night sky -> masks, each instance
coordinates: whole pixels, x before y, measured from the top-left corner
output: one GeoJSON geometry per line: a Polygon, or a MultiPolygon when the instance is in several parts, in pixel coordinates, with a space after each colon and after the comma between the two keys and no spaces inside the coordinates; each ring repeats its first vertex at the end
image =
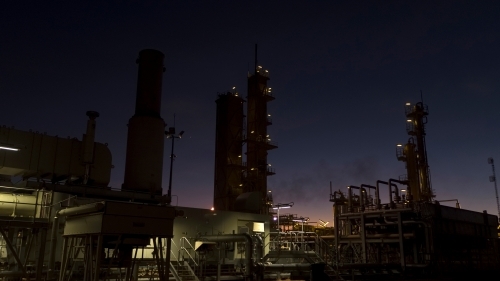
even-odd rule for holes
{"type": "MultiPolygon", "coordinates": [[[[114,164],[110,186],[119,189],[124,179],[127,121],[134,113],[137,76],[136,60],[141,49],[152,48],[164,52],[166,71],[163,77],[162,118],[172,127],[175,113],[177,131],[185,130],[185,136],[176,142],[173,181],[174,204],[191,207],[210,208],[212,204],[215,144],[215,119],[217,94],[235,87],[246,97],[247,73],[254,65],[254,46],[258,43],[258,61],[270,74],[269,84],[276,98],[268,107],[274,123],[267,130],[280,148],[270,151],[268,159],[277,173],[267,181],[276,203],[296,202],[290,213],[309,217],[313,220],[331,220],[330,180],[335,190],[346,190],[346,185],[375,184],[376,180],[386,180],[406,174],[404,163],[396,161],[395,144],[407,142],[404,102],[419,102],[422,96],[429,109],[426,142],[433,187],[439,200],[458,199],[463,208],[497,214],[494,184],[488,181],[493,170],[486,160],[492,156],[497,162],[497,172],[500,178],[500,54],[500,1],[284,1],[1,1],[0,6],[0,92],[2,99],[0,124],[55,135],[81,138],[86,128],[86,110],[98,110],[96,141],[109,144],[114,164]]],[[[168,186],[170,142],[166,138],[163,183],[165,193],[168,186]]]]}

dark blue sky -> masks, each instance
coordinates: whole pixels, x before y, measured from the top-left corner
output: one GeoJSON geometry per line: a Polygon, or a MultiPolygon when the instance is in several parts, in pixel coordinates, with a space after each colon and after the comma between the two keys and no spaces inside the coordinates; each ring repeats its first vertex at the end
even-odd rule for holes
{"type": "MultiPolygon", "coordinates": [[[[272,141],[278,142],[279,148],[269,152],[269,161],[278,173],[268,179],[276,203],[294,201],[292,213],[317,219],[330,220],[331,204],[328,200],[330,180],[336,190],[351,185],[370,184],[405,174],[404,164],[395,158],[395,143],[406,142],[404,103],[420,101],[420,90],[430,112],[427,127],[427,149],[433,184],[438,200],[458,199],[464,208],[497,214],[494,188],[488,179],[492,172],[486,158],[493,157],[499,162],[500,86],[500,1],[490,1],[1,1],[0,8],[0,91],[2,98],[0,124],[23,130],[31,129],[52,135],[81,137],[85,129],[87,110],[99,111],[96,141],[108,143],[113,155],[112,187],[119,188],[123,180],[127,128],[126,124],[134,112],[137,75],[136,59],[140,50],[152,47],[164,52],[166,70],[163,81],[162,116],[171,127],[175,112],[177,129],[186,131],[185,137],[176,144],[173,186],[179,205],[206,208],[212,205],[215,134],[215,100],[218,94],[236,86],[245,96],[247,71],[253,66],[255,43],[259,46],[259,64],[270,71],[270,83],[276,99],[268,105],[274,123],[269,129],[272,141]]],[[[165,147],[164,181],[165,191],[168,184],[169,146],[165,147]]]]}

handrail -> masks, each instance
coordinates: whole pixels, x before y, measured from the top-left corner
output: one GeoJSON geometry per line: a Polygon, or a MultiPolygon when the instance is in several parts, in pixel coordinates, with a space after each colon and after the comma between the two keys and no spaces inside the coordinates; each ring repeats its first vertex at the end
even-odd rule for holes
{"type": "MultiPolygon", "coordinates": [[[[180,245],[181,243],[180,250],[184,250],[184,251],[189,257],[193,263],[197,266],[198,266],[198,264],[195,259],[188,251],[186,247],[184,247],[184,243],[186,242],[191,248],[191,249],[195,249],[186,237],[181,237],[180,240],[180,245]]],[[[182,257],[184,260],[183,256],[182,257]]],[[[180,254],[179,255],[180,257],[180,254]]]]}
{"type": "MultiPolygon", "coordinates": [[[[171,242],[171,247],[170,252],[172,256],[173,254],[173,258],[174,257],[176,261],[179,261],[178,256],[176,256],[174,251],[173,246],[175,246],[176,250],[179,250],[178,246],[175,243],[173,238],[170,238],[171,242]]],[[[173,260],[171,259],[170,259],[171,261],[173,260]]],[[[166,246],[166,243],[165,244],[166,246]]]]}
{"type": "Polygon", "coordinates": [[[173,266],[171,262],[170,263],[169,267],[172,273],[172,274],[176,280],[177,281],[182,281],[182,279],[180,278],[178,273],[174,266],[173,266]]]}

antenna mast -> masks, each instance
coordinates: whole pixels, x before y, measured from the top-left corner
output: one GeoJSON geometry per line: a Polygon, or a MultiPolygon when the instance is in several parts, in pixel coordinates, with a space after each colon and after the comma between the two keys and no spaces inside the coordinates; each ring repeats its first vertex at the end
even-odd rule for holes
{"type": "Polygon", "coordinates": [[[489,177],[490,182],[494,182],[495,191],[496,197],[497,206],[498,216],[499,222],[500,220],[500,203],[498,194],[498,190],[497,188],[495,172],[494,161],[492,157],[488,158],[488,164],[491,164],[492,168],[493,175],[489,177]]]}

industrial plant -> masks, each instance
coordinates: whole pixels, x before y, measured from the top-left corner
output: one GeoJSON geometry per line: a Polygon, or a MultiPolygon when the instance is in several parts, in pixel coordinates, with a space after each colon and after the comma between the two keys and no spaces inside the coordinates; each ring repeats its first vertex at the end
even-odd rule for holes
{"type": "Polygon", "coordinates": [[[176,133],[175,127],[167,128],[160,114],[164,54],[158,50],[146,49],[139,52],[135,110],[128,122],[128,130],[124,179],[121,188],[109,187],[113,158],[107,144],[95,142],[99,113],[91,110],[86,113],[88,118],[82,138],[63,138],[33,131],[22,131],[4,125],[0,129],[0,279],[5,280],[81,280],[86,281],[109,280],[213,281],[228,280],[404,280],[461,276],[476,277],[500,273],[499,221],[497,215],[461,209],[458,199],[454,207],[444,206],[432,186],[425,140],[429,109],[423,102],[407,103],[402,111],[407,121],[408,141],[396,147],[396,160],[404,163],[408,174],[370,183],[357,183],[344,187],[325,184],[325,204],[332,204],[332,217],[314,226],[308,223],[308,218],[285,212],[295,203],[274,203],[266,180],[276,172],[268,161],[268,154],[279,146],[270,139],[268,128],[273,122],[267,108],[268,103],[276,99],[268,86],[269,72],[258,64],[256,51],[254,69],[248,73],[246,97],[235,88],[217,94],[216,107],[213,209],[173,206],[171,177],[165,194],[162,175],[165,140],[171,138],[172,150],[170,165],[172,169],[174,139],[183,137],[183,132],[176,133]]]}

